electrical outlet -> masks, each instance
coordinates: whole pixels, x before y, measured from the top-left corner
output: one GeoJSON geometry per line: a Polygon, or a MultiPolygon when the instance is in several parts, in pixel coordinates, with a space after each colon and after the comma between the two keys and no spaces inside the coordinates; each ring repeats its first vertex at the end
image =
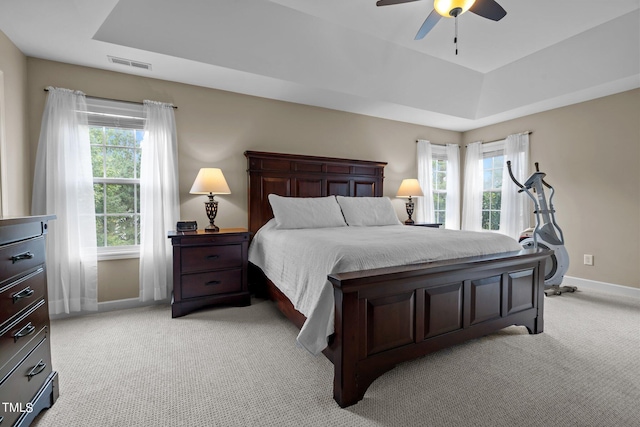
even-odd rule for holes
{"type": "Polygon", "coordinates": [[[590,266],[594,265],[594,259],[593,255],[589,254],[584,254],[584,264],[586,265],[590,265],[590,266]]]}

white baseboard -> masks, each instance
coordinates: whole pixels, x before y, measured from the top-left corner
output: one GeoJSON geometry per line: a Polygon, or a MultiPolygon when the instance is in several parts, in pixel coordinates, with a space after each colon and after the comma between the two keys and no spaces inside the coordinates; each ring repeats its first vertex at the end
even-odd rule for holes
{"type": "Polygon", "coordinates": [[[99,302],[97,311],[91,311],[75,312],[67,314],[66,313],[56,314],[50,314],[50,319],[60,319],[84,315],[89,315],[104,312],[127,309],[136,308],[153,305],[169,304],[169,299],[163,300],[142,302],[137,298],[131,298],[125,299],[111,301],[99,302]]]}
{"type": "Polygon", "coordinates": [[[605,293],[613,295],[636,298],[640,299],[640,288],[633,288],[628,286],[624,286],[603,282],[596,281],[574,277],[569,276],[565,276],[562,285],[576,286],[580,291],[580,289],[605,293]]]}
{"type": "Polygon", "coordinates": [[[134,308],[152,305],[169,304],[169,299],[154,301],[150,301],[142,302],[137,298],[130,298],[121,300],[107,301],[98,303],[98,311],[101,312],[118,310],[134,308]]]}

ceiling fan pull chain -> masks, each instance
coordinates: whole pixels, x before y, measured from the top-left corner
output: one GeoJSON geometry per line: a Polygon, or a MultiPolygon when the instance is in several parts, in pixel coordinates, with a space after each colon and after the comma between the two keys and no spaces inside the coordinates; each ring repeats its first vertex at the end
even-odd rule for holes
{"type": "Polygon", "coordinates": [[[455,16],[455,35],[454,39],[455,49],[455,55],[458,55],[458,18],[459,17],[455,16]]]}

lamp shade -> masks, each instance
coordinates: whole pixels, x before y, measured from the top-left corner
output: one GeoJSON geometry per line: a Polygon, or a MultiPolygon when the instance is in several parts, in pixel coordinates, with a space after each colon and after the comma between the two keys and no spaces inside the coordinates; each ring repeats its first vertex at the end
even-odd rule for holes
{"type": "Polygon", "coordinates": [[[450,17],[457,16],[467,11],[475,2],[475,0],[434,0],[434,8],[441,16],[449,18],[450,17]],[[451,12],[455,10],[454,14],[451,12]]]}
{"type": "Polygon", "coordinates": [[[417,179],[404,179],[401,184],[399,188],[397,193],[397,197],[402,197],[406,198],[411,197],[422,196],[424,195],[417,179]]]}
{"type": "Polygon", "coordinates": [[[201,168],[194,182],[190,191],[191,194],[231,194],[230,189],[220,168],[201,168]]]}

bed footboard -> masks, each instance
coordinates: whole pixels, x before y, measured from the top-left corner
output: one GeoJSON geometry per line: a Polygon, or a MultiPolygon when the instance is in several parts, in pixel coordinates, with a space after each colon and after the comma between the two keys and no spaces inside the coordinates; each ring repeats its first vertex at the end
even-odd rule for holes
{"type": "Polygon", "coordinates": [[[477,257],[459,260],[330,275],[329,280],[333,283],[336,306],[335,317],[335,333],[331,346],[335,368],[334,379],[334,398],[341,407],[351,406],[361,400],[370,384],[378,377],[399,363],[488,334],[511,325],[524,325],[532,335],[543,332],[544,274],[544,264],[551,251],[532,250],[508,255],[477,257]]]}

